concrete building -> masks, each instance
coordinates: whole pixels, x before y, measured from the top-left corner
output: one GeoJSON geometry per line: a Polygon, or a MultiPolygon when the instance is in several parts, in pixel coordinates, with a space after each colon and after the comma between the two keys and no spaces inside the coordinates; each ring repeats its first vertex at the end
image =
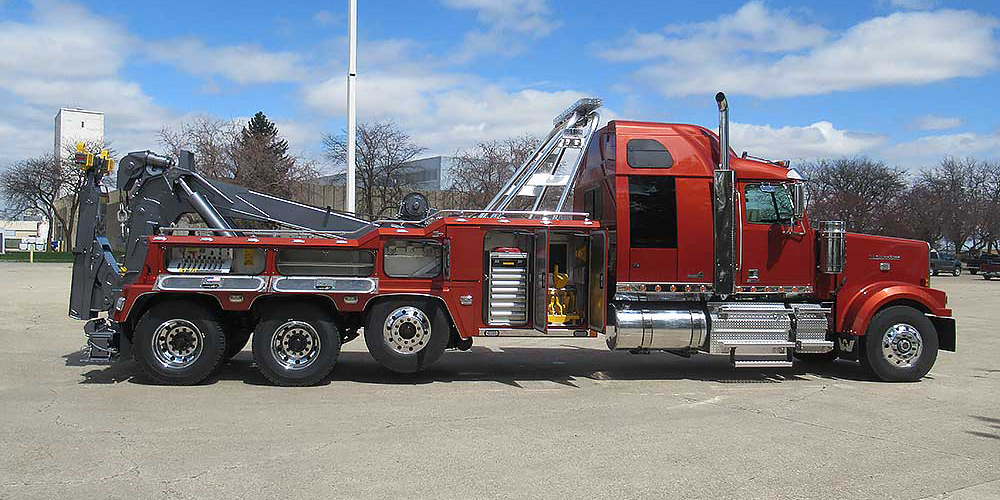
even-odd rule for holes
{"type": "MultiPolygon", "coordinates": [[[[418,191],[441,191],[450,189],[454,184],[453,170],[458,158],[447,156],[435,156],[410,161],[405,163],[398,175],[398,181],[407,189],[418,191]]],[[[315,183],[322,185],[346,186],[346,173],[341,172],[317,179],[315,183]]]]}
{"type": "Polygon", "coordinates": [[[54,156],[64,158],[67,154],[67,148],[73,148],[76,142],[104,143],[104,112],[85,110],[78,108],[61,108],[55,117],[54,156]]]}

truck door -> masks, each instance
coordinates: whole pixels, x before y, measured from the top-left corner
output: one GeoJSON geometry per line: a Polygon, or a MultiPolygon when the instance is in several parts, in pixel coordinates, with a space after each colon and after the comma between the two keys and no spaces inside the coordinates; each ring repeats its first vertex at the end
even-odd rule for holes
{"type": "Polygon", "coordinates": [[[677,282],[677,249],[678,245],[676,189],[675,178],[671,176],[631,175],[628,179],[629,254],[629,271],[628,282],[677,282]]]}
{"type": "Polygon", "coordinates": [[[802,224],[790,225],[793,211],[789,186],[783,183],[750,182],[741,184],[741,242],[738,256],[740,267],[738,278],[739,285],[752,286],[799,287],[813,285],[815,262],[812,241],[802,224]]]}
{"type": "Polygon", "coordinates": [[[547,332],[548,320],[548,271],[549,233],[547,228],[535,230],[534,239],[534,246],[532,294],[532,315],[534,328],[543,334],[547,332]]]}
{"type": "Polygon", "coordinates": [[[589,250],[588,275],[588,324],[591,329],[603,333],[606,326],[607,300],[607,270],[608,266],[607,251],[607,235],[605,231],[596,231],[590,235],[589,250]]]}

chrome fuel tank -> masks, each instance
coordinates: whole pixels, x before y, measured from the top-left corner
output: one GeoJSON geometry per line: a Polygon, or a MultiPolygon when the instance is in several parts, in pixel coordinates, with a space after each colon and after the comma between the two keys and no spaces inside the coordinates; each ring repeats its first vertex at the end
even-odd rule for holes
{"type": "Polygon", "coordinates": [[[706,338],[707,324],[706,313],[699,308],[691,308],[674,304],[659,306],[646,303],[640,308],[622,308],[614,307],[614,327],[609,329],[607,340],[608,347],[613,350],[630,349],[679,349],[698,348],[702,346],[706,338]]]}

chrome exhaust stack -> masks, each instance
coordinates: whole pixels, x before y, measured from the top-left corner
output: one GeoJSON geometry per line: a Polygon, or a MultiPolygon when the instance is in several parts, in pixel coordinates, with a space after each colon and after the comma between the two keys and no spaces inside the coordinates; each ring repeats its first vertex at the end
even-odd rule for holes
{"type": "Polygon", "coordinates": [[[730,169],[729,122],[729,108],[725,93],[719,92],[716,96],[719,113],[719,164],[714,173],[713,221],[714,227],[715,258],[714,287],[717,293],[724,298],[734,292],[734,281],[737,268],[735,225],[739,223],[735,215],[737,203],[735,185],[735,173],[730,169]]]}
{"type": "Polygon", "coordinates": [[[719,170],[730,170],[730,160],[729,155],[723,153],[729,151],[730,147],[729,140],[729,108],[727,99],[723,92],[718,92],[715,98],[719,111],[719,125],[720,159],[719,170]]]}

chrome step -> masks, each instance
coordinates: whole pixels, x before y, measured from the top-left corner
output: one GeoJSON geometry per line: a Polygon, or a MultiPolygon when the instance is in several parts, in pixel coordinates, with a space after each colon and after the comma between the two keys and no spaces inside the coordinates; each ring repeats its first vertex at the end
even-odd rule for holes
{"type": "Polygon", "coordinates": [[[795,348],[797,343],[789,341],[759,340],[734,340],[728,339],[719,342],[720,345],[727,349],[734,349],[742,347],[781,348],[795,348]]]}
{"type": "Polygon", "coordinates": [[[739,368],[775,368],[792,367],[793,363],[790,361],[784,360],[736,360],[732,362],[732,366],[739,368]]]}
{"type": "Polygon", "coordinates": [[[823,340],[814,340],[804,339],[796,341],[797,345],[794,347],[801,348],[833,348],[835,344],[831,341],[823,340]]]}

